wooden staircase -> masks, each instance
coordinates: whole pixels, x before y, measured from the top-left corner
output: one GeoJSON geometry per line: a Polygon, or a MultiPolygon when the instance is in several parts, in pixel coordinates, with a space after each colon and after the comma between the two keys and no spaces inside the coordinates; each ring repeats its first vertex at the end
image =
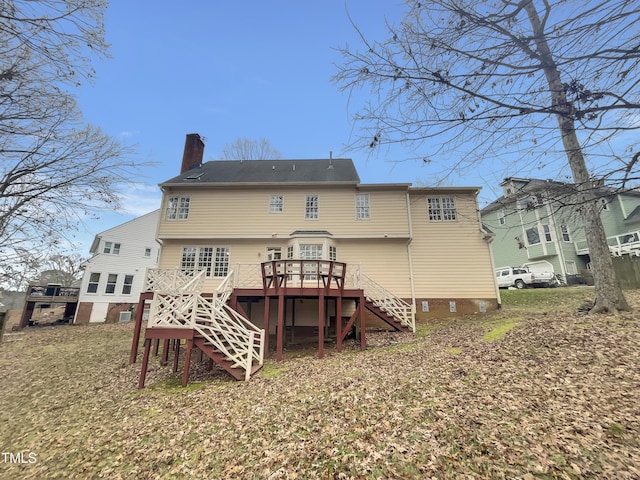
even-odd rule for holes
{"type": "Polygon", "coordinates": [[[406,332],[410,332],[411,330],[410,326],[403,325],[401,321],[383,308],[377,305],[371,300],[365,299],[365,308],[370,312],[377,316],[380,319],[392,327],[397,331],[406,332]]]}
{"type": "Polygon", "coordinates": [[[415,310],[414,306],[383,287],[362,273],[357,270],[355,282],[358,287],[363,289],[365,298],[365,308],[398,331],[409,331],[415,333],[415,310]]]}
{"type": "MultiPolygon", "coordinates": [[[[232,361],[227,358],[224,353],[203,337],[199,336],[194,336],[194,345],[197,347],[215,363],[226,371],[237,380],[241,381],[245,379],[247,372],[242,368],[238,366],[232,361]]],[[[249,372],[249,376],[253,376],[258,371],[262,368],[263,364],[253,364],[249,372]]]]}
{"type": "Polygon", "coordinates": [[[229,294],[229,280],[233,272],[225,280],[214,296],[205,297],[201,294],[200,290],[203,271],[192,277],[173,271],[154,271],[153,278],[154,295],[151,306],[147,332],[152,332],[154,328],[176,333],[175,338],[185,338],[176,332],[192,330],[193,346],[197,347],[217,364],[238,380],[247,380],[262,367],[264,358],[265,332],[226,304],[229,294]]]}

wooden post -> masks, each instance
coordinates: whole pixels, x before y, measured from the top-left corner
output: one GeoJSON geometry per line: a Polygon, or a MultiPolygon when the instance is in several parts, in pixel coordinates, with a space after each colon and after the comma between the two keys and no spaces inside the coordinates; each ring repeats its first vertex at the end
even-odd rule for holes
{"type": "Polygon", "coordinates": [[[269,354],[269,339],[270,327],[269,323],[270,317],[270,297],[265,295],[264,300],[264,328],[265,332],[264,347],[264,359],[268,358],[269,354]]]}
{"type": "Polygon", "coordinates": [[[325,298],[324,294],[320,294],[318,301],[318,358],[323,358],[324,354],[324,327],[325,305],[325,298]]]}
{"type": "Polygon", "coordinates": [[[187,385],[189,377],[189,371],[190,367],[191,355],[193,347],[193,338],[188,338],[187,341],[185,356],[185,365],[182,378],[182,385],[183,387],[187,385]]]}
{"type": "Polygon", "coordinates": [[[131,350],[130,355],[129,363],[132,364],[136,362],[137,358],[141,330],[143,319],[144,307],[147,299],[153,298],[153,292],[144,292],[140,294],[138,305],[136,311],[135,324],[131,350]]]}
{"type": "Polygon", "coordinates": [[[366,349],[366,323],[365,316],[366,312],[365,307],[365,301],[364,294],[361,292],[360,299],[359,309],[360,313],[360,347],[361,351],[366,349]]]}
{"type": "Polygon", "coordinates": [[[337,351],[340,352],[342,351],[342,297],[338,296],[336,300],[336,313],[335,311],[336,319],[336,325],[337,347],[337,351]]]}
{"type": "Polygon", "coordinates": [[[145,339],[144,344],[144,348],[143,359],[141,369],[138,386],[138,390],[144,388],[146,376],[151,345],[151,339],[145,339]]]}
{"type": "Polygon", "coordinates": [[[153,355],[156,356],[158,355],[160,340],[159,338],[155,339],[154,340],[153,351],[153,355]]]}
{"type": "Polygon", "coordinates": [[[174,340],[175,351],[173,367],[173,373],[177,372],[178,368],[178,363],[180,351],[181,339],[178,339],[174,340]]]}
{"type": "Polygon", "coordinates": [[[278,295],[278,313],[276,339],[277,346],[276,359],[278,361],[282,361],[283,355],[283,346],[284,324],[284,295],[278,295]]]}
{"type": "Polygon", "coordinates": [[[161,365],[166,366],[168,362],[169,353],[170,347],[170,339],[164,339],[163,344],[163,348],[161,360],[161,365]]]}

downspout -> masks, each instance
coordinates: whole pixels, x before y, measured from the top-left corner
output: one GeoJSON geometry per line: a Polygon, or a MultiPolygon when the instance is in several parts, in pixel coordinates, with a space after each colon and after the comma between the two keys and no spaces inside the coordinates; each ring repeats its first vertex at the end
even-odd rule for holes
{"type": "Polygon", "coordinates": [[[411,216],[410,199],[409,191],[407,189],[406,196],[407,212],[408,220],[409,234],[409,238],[407,242],[407,251],[409,268],[410,280],[410,287],[411,293],[412,303],[414,310],[417,309],[416,302],[415,291],[414,278],[412,257],[412,253],[411,244],[413,237],[412,220],[411,216]]]}

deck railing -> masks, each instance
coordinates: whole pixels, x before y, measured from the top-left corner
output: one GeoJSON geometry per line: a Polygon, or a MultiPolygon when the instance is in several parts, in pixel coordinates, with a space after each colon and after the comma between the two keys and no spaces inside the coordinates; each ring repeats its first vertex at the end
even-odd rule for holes
{"type": "Polygon", "coordinates": [[[305,288],[335,288],[339,289],[343,288],[346,271],[346,264],[341,262],[326,260],[282,259],[262,263],[261,265],[263,284],[263,288],[279,288],[284,287],[305,288]]]}
{"type": "MultiPolygon", "coordinates": [[[[619,235],[611,236],[607,237],[607,241],[611,255],[620,256],[625,254],[640,255],[640,230],[636,230],[623,233],[619,235]]],[[[586,240],[579,240],[574,243],[577,254],[582,255],[589,253],[588,245],[586,240]]]]}
{"type": "Polygon", "coordinates": [[[217,297],[208,298],[197,295],[197,306],[194,317],[194,327],[214,348],[222,353],[232,364],[232,368],[245,368],[245,380],[248,380],[251,373],[251,368],[254,361],[261,365],[263,364],[264,354],[265,332],[257,327],[223,302],[217,297]]]}
{"type": "Polygon", "coordinates": [[[354,281],[359,287],[357,288],[362,288],[366,299],[391,316],[415,333],[415,309],[413,305],[405,301],[374,281],[359,270],[354,271],[354,281]]]}
{"type": "Polygon", "coordinates": [[[169,269],[147,269],[145,288],[146,291],[161,292],[192,292],[201,290],[206,271],[203,270],[198,272],[186,273],[179,268],[169,269]]]}
{"type": "Polygon", "coordinates": [[[147,328],[189,328],[198,332],[236,368],[244,368],[246,381],[250,378],[254,360],[262,366],[264,355],[265,332],[225,304],[233,289],[234,275],[232,270],[215,291],[215,296],[205,298],[200,291],[204,278],[205,271],[201,271],[194,275],[186,275],[178,269],[150,269],[147,274],[147,289],[154,292],[147,328]]]}

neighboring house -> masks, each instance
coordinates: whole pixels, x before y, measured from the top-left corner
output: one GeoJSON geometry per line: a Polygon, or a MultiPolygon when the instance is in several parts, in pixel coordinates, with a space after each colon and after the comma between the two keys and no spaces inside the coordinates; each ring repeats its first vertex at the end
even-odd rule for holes
{"type": "MultiPolygon", "coordinates": [[[[533,271],[552,271],[560,275],[570,283],[580,280],[579,274],[588,268],[590,260],[583,223],[579,212],[573,184],[558,181],[509,177],[500,184],[505,194],[481,210],[482,223],[496,236],[491,244],[495,268],[527,265],[533,271]]],[[[640,191],[618,192],[600,184],[593,187],[597,189],[600,212],[612,255],[640,252],[640,191]]]]}
{"type": "MultiPolygon", "coordinates": [[[[157,271],[148,283],[154,299],[145,335],[145,351],[139,386],[143,386],[151,340],[165,339],[165,361],[172,341],[187,340],[187,353],[196,346],[235,377],[248,379],[269,352],[269,336],[275,335],[277,360],[282,358],[283,344],[302,337],[317,339],[321,357],[325,337],[336,339],[338,351],[349,332],[354,332],[364,348],[366,328],[381,327],[415,331],[415,318],[481,312],[497,308],[499,301],[489,246],[492,236],[482,228],[478,211],[478,187],[415,188],[408,184],[362,184],[351,159],[289,160],[246,160],[202,162],[204,146],[198,134],[188,134],[180,174],[162,183],[163,200],[157,236],[162,248],[157,271]],[[189,280],[198,271],[200,276],[189,280]]],[[[135,361],[140,328],[137,320],[130,361],[135,361]]],[[[190,357],[186,356],[183,383],[187,381],[190,357]]]]}
{"type": "Polygon", "coordinates": [[[156,267],[159,254],[159,246],[156,240],[156,235],[160,211],[157,210],[105,231],[96,235],[90,250],[92,257],[84,263],[84,272],[80,287],[79,300],[74,322],[78,324],[126,321],[137,304],[143,288],[147,269],[156,267]]]}

